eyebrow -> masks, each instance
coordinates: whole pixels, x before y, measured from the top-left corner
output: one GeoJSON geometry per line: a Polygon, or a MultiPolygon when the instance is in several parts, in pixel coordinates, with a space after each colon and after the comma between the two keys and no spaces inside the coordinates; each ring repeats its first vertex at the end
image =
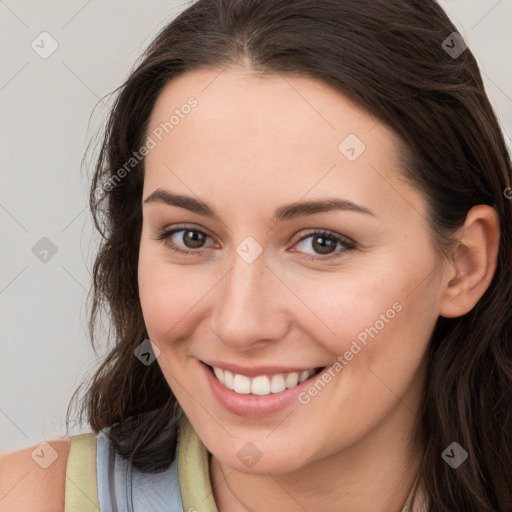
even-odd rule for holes
{"type": "MultiPolygon", "coordinates": [[[[308,201],[304,202],[297,202],[282,206],[275,210],[272,222],[280,222],[323,212],[336,210],[357,212],[376,217],[375,213],[365,206],[356,204],[346,199],[335,197],[308,201]]],[[[144,200],[144,204],[157,203],[162,203],[183,208],[193,212],[197,214],[211,218],[219,218],[215,209],[202,200],[188,196],[179,194],[175,194],[160,188],[158,188],[144,200]]]]}

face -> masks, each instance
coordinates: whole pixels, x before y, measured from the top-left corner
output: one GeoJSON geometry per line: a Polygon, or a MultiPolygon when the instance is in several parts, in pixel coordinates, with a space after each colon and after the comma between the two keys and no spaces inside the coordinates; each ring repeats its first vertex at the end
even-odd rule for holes
{"type": "Polygon", "coordinates": [[[143,218],[138,275],[141,303],[148,334],[160,352],[156,362],[202,441],[217,459],[236,470],[255,473],[291,471],[357,446],[394,417],[413,419],[424,381],[426,348],[439,312],[442,276],[427,228],[425,197],[402,178],[395,135],[365,111],[325,84],[304,77],[257,76],[241,69],[191,71],[168,84],[154,106],[147,133],[150,150],[146,157],[143,196],[143,218]]]}

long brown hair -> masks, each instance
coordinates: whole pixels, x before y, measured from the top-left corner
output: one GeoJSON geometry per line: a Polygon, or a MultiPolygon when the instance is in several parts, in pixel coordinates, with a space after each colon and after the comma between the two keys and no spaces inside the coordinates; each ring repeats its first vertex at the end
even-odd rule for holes
{"type": "MultiPolygon", "coordinates": [[[[126,164],[144,144],[149,116],[160,92],[169,81],[190,70],[225,67],[249,62],[251,68],[264,74],[289,73],[321,80],[356,102],[397,133],[404,145],[403,172],[427,197],[429,226],[440,253],[450,247],[454,230],[462,225],[470,208],[479,204],[492,205],[499,213],[501,236],[496,273],[487,291],[472,310],[459,318],[439,318],[430,341],[428,375],[417,435],[421,438],[425,451],[420,473],[433,511],[508,511],[512,509],[512,201],[506,197],[511,190],[511,162],[497,119],[487,97],[476,60],[453,33],[458,32],[441,7],[433,0],[199,0],[182,12],[157,35],[118,92],[106,125],[91,184],[90,208],[102,241],[93,269],[92,302],[89,324],[92,345],[103,312],[111,319],[114,345],[89,383],[80,404],[80,422],[84,414],[95,433],[105,428],[118,453],[146,472],[161,471],[173,460],[179,422],[183,413],[157,364],[143,365],[133,351],[147,337],[138,294],[137,270],[142,218],[141,205],[144,171],[143,157],[127,169],[126,164]],[[468,452],[469,458],[455,470],[440,455],[455,440],[468,452]],[[121,180],[118,171],[125,166],[121,180]],[[459,52],[448,51],[458,45],[459,52]]],[[[82,386],[75,391],[68,412],[68,421],[72,404],[82,386]]]]}

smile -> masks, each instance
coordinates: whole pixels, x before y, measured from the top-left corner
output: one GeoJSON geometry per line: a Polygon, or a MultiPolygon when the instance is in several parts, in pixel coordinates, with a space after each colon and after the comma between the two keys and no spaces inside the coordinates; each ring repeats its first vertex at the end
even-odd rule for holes
{"type": "Polygon", "coordinates": [[[227,370],[213,366],[210,367],[218,381],[226,388],[240,394],[249,395],[249,394],[262,396],[279,393],[288,389],[295,387],[316,374],[320,372],[323,368],[316,368],[305,370],[301,372],[279,373],[271,375],[261,375],[253,377],[249,377],[245,375],[237,374],[227,370]]]}

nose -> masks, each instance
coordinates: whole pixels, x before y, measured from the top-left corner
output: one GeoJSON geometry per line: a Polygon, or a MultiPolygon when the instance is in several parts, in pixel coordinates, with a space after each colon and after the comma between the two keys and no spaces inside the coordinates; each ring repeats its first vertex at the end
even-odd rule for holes
{"type": "Polygon", "coordinates": [[[250,264],[237,254],[234,254],[233,263],[230,269],[216,287],[216,294],[212,307],[211,324],[212,332],[221,339],[224,345],[237,350],[253,350],[267,344],[284,338],[289,327],[291,319],[286,303],[286,288],[273,271],[268,265],[264,253],[250,264]]]}

